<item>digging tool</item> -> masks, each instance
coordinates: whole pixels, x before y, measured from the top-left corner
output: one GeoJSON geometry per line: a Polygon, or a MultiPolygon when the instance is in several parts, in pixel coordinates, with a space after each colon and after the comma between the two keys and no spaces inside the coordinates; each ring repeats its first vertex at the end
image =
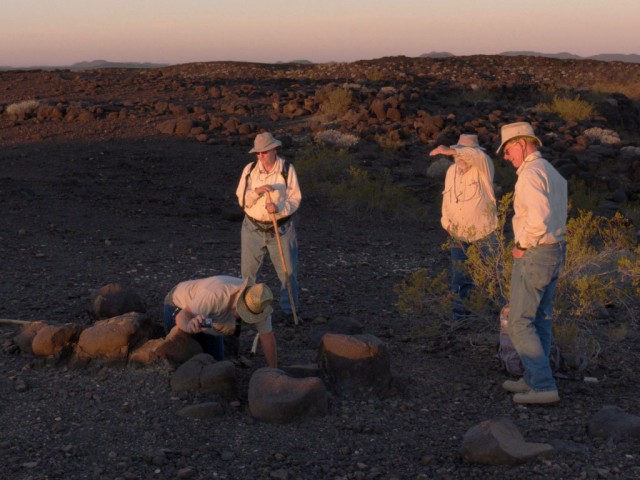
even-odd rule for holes
{"type": "MultiPolygon", "coordinates": [[[[298,319],[295,306],[288,270],[285,260],[278,227],[276,218],[274,213],[270,213],[271,217],[279,252],[281,261],[282,263],[286,280],[286,285],[294,319],[294,324],[298,326],[298,319]]],[[[267,202],[272,204],[270,194],[267,190],[266,194],[267,202]]]]}
{"type": "Polygon", "coordinates": [[[6,319],[0,318],[0,324],[15,325],[25,325],[31,323],[32,323],[32,321],[28,321],[15,319],[6,319]]]}

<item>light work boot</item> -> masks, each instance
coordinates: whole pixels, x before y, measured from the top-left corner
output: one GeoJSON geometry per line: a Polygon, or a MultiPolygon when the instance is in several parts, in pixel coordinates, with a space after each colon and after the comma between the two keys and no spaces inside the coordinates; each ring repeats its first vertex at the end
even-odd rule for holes
{"type": "Polygon", "coordinates": [[[530,386],[526,382],[522,377],[516,381],[512,380],[508,380],[504,381],[502,385],[503,389],[512,393],[524,393],[528,392],[532,390],[530,386]]]}
{"type": "Polygon", "coordinates": [[[560,400],[559,395],[557,390],[547,391],[541,391],[529,390],[528,392],[522,393],[515,393],[513,397],[513,402],[520,404],[548,404],[557,402],[560,400]]]}

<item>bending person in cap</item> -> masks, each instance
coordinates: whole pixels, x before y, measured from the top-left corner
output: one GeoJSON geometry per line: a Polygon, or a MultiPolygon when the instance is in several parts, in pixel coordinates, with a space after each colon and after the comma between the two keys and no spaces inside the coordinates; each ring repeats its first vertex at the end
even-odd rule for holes
{"type": "Polygon", "coordinates": [[[241,274],[251,282],[255,282],[267,251],[281,283],[279,301],[282,312],[287,316],[292,316],[293,312],[286,285],[287,280],[278,247],[271,215],[275,214],[282,248],[296,310],[298,310],[298,243],[293,217],[301,202],[301,193],[295,169],[290,163],[278,156],[276,150],[282,143],[266,132],[257,135],[250,153],[256,154],[257,159],[244,167],[236,192],[237,198],[245,214],[241,230],[241,274]]]}
{"type": "Polygon", "coordinates": [[[272,330],[271,319],[272,308],[271,304],[273,297],[271,290],[264,284],[251,285],[248,280],[229,276],[213,276],[207,278],[183,281],[174,287],[165,298],[163,313],[164,326],[167,334],[176,326],[181,330],[194,336],[205,352],[210,354],[217,360],[224,360],[224,344],[222,335],[231,335],[235,332],[238,319],[256,327],[267,364],[274,369],[277,365],[277,351],[275,337],[272,330]],[[205,318],[211,319],[213,323],[209,329],[203,325],[205,318]]]}
{"type": "Polygon", "coordinates": [[[497,245],[496,229],[498,225],[495,194],[493,189],[494,169],[493,161],[479,145],[476,135],[463,134],[459,138],[458,143],[448,147],[441,145],[430,152],[430,156],[443,155],[453,156],[454,163],[447,169],[443,193],[441,224],[451,238],[450,254],[451,258],[451,292],[454,296],[453,307],[453,321],[463,321],[468,313],[463,302],[468,296],[473,285],[473,281],[466,271],[467,251],[472,244],[476,244],[481,254],[488,255],[491,249],[496,249],[497,245]]]}
{"type": "Polygon", "coordinates": [[[515,185],[513,226],[515,245],[512,251],[513,265],[510,288],[509,336],[523,364],[524,376],[517,381],[508,380],[503,383],[504,389],[515,394],[512,400],[517,403],[553,403],[559,400],[558,390],[553,376],[549,358],[552,341],[552,305],[557,281],[564,268],[566,249],[565,241],[568,201],[566,181],[552,165],[538,152],[542,143],[529,123],[518,122],[502,126],[501,132],[501,144],[497,152],[503,151],[505,160],[512,164],[518,177],[515,185]]]}

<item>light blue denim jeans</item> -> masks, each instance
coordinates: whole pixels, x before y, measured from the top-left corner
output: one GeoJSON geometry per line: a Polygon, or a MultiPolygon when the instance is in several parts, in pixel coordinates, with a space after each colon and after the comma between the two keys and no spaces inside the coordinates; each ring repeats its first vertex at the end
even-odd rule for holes
{"type": "MultiPolygon", "coordinates": [[[[249,278],[249,281],[255,283],[267,251],[281,283],[279,298],[279,305],[284,314],[293,314],[286,285],[286,278],[279,251],[275,234],[272,230],[268,232],[260,231],[245,215],[241,231],[241,273],[243,278],[249,278]]],[[[293,219],[279,227],[279,231],[283,254],[286,264],[296,309],[298,311],[298,283],[297,279],[298,249],[297,237],[293,219]]]]}
{"type": "Polygon", "coordinates": [[[552,306],[557,281],[564,268],[566,253],[566,244],[562,242],[555,245],[534,247],[527,250],[522,258],[514,260],[510,290],[509,336],[520,357],[524,368],[524,380],[535,391],[548,391],[557,390],[549,359],[552,341],[552,306]]]}

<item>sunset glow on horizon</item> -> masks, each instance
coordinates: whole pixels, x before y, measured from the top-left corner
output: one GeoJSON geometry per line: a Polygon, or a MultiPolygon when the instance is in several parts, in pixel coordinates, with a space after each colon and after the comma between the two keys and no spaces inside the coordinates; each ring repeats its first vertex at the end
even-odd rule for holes
{"type": "Polygon", "coordinates": [[[345,62],[399,55],[414,57],[434,51],[457,55],[496,54],[507,51],[567,52],[582,56],[606,53],[640,54],[640,36],[637,32],[640,4],[635,0],[608,2],[597,0],[540,0],[518,8],[503,0],[452,0],[445,2],[426,0],[325,0],[321,2],[274,0],[267,2],[252,0],[231,2],[195,0],[113,0],[106,2],[87,0],[4,0],[2,11],[3,27],[0,31],[0,65],[13,67],[68,65],[82,61],[143,62],[170,64],[226,60],[271,63],[281,61],[306,60],[318,63],[334,61],[345,62]]]}

